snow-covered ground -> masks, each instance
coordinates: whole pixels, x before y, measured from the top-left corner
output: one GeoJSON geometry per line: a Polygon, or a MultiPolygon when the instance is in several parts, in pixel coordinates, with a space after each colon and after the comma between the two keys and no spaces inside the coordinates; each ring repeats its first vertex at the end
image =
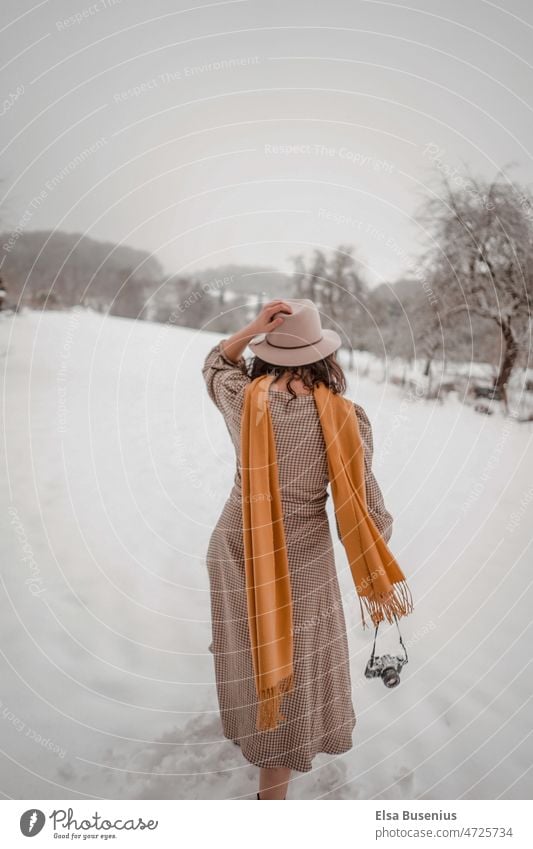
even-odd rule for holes
{"type": "MultiPolygon", "coordinates": [[[[0,735],[3,754],[0,790],[11,798],[253,798],[257,772],[222,735],[218,714],[210,642],[208,581],[204,561],[209,535],[231,486],[235,456],[222,419],[206,394],[200,371],[204,356],[218,336],[74,310],[70,313],[27,313],[0,319],[0,364],[3,376],[2,577],[0,735]]],[[[341,757],[317,756],[312,773],[294,775],[289,798],[386,799],[531,798],[533,775],[531,641],[532,579],[532,426],[496,416],[481,416],[450,397],[443,406],[353,373],[348,394],[367,409],[374,428],[375,470],[396,523],[390,545],[409,579],[416,611],[400,623],[410,656],[399,687],[391,691],[363,676],[374,633],[361,628],[359,606],[341,545],[335,547],[349,633],[354,704],[358,718],[352,751],[341,757]]],[[[398,649],[395,626],[385,627],[377,649],[398,649]]]]}

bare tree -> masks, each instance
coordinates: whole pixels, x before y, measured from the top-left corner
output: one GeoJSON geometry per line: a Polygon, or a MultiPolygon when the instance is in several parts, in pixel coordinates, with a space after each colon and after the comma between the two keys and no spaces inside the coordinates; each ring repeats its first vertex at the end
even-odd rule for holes
{"type": "Polygon", "coordinates": [[[300,298],[307,298],[318,304],[320,299],[320,291],[326,276],[327,262],[325,254],[320,249],[315,249],[311,260],[308,263],[303,255],[299,255],[292,258],[295,268],[293,279],[296,295],[300,298]]]}
{"type": "Polygon", "coordinates": [[[438,324],[449,322],[460,313],[478,315],[493,322],[500,332],[502,352],[494,389],[500,390],[505,401],[507,384],[519,354],[519,337],[530,320],[533,289],[533,197],[529,189],[520,188],[500,179],[490,182],[474,179],[469,174],[470,180],[458,188],[452,187],[448,179],[444,177],[442,197],[435,196],[426,201],[419,217],[431,234],[433,242],[425,257],[434,289],[438,295],[435,317],[430,329],[433,333],[438,324]]]}
{"type": "Polygon", "coordinates": [[[311,260],[307,263],[302,255],[292,258],[295,265],[294,282],[297,296],[311,299],[324,312],[323,321],[325,327],[331,327],[339,332],[350,355],[349,368],[353,365],[353,343],[363,310],[362,305],[366,296],[367,288],[363,280],[359,262],[353,257],[353,246],[340,245],[328,258],[321,250],[315,249],[311,260]]]}

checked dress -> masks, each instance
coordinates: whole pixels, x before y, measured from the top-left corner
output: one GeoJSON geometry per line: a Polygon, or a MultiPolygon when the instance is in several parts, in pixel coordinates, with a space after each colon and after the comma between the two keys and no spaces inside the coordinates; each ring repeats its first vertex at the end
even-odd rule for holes
{"type": "MultiPolygon", "coordinates": [[[[257,703],[248,628],[245,582],[239,454],[240,428],[245,388],[250,379],[226,356],[218,343],[208,352],[202,371],[209,396],[222,413],[236,452],[236,469],[233,486],[210,538],[206,558],[210,587],[213,651],[217,692],[224,735],[239,745],[246,760],[259,767],[284,767],[303,772],[311,771],[313,758],[317,753],[341,754],[351,749],[356,717],[352,703],[348,645],[345,620],[326,506],[329,495],[327,458],[320,423],[312,394],[294,397],[287,391],[269,389],[269,404],[274,432],[293,609],[294,691],[283,696],[281,709],[286,718],[275,730],[257,731],[255,725],[257,703]]],[[[365,473],[368,510],[385,541],[391,539],[393,518],[384,505],[383,495],[371,469],[373,444],[371,424],[363,408],[354,403],[365,451],[365,473]]]]}

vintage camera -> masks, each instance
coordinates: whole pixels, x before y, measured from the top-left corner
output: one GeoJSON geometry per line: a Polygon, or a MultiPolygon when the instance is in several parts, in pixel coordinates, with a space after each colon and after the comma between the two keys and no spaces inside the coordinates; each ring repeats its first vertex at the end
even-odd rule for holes
{"type": "Polygon", "coordinates": [[[388,688],[393,688],[399,685],[400,681],[400,673],[403,667],[408,661],[407,652],[400,633],[398,625],[397,617],[395,616],[397,628],[398,626],[399,639],[404,651],[405,657],[395,656],[388,654],[376,657],[374,653],[379,623],[375,630],[374,642],[371,656],[366,666],[365,673],[365,677],[370,678],[382,678],[384,685],[388,688]]]}
{"type": "Polygon", "coordinates": [[[389,688],[397,687],[400,682],[400,673],[407,660],[398,656],[387,655],[370,658],[365,669],[365,677],[370,678],[381,677],[385,686],[389,688]]]}

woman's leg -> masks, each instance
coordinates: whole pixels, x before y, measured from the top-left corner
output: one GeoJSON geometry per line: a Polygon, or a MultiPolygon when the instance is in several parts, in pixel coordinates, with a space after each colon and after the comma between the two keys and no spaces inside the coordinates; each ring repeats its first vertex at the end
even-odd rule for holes
{"type": "Polygon", "coordinates": [[[260,799],[265,800],[271,799],[278,800],[285,800],[291,773],[291,769],[282,767],[277,768],[261,768],[260,773],[260,799]]]}

